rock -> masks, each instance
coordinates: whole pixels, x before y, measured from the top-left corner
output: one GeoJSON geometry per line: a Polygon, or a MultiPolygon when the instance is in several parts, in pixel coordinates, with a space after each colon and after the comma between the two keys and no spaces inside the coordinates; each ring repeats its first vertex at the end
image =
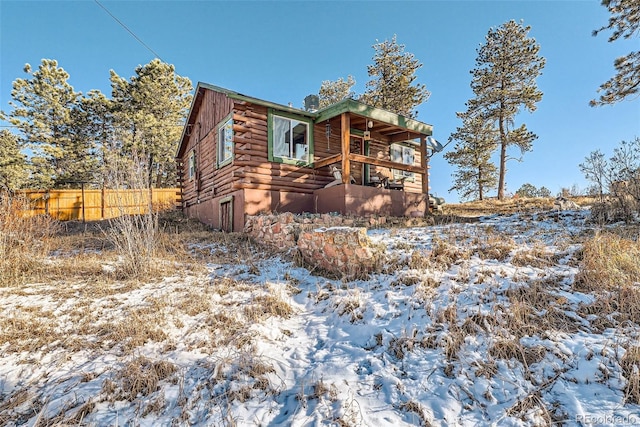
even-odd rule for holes
{"type": "Polygon", "coordinates": [[[554,203],[554,207],[555,209],[563,211],[568,210],[575,210],[580,209],[579,205],[578,205],[574,202],[563,197],[557,197],[554,203]]]}

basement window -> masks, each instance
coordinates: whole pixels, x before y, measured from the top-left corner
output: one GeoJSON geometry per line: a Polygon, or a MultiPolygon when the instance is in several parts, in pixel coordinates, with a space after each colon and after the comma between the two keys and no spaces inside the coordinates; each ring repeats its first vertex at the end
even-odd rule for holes
{"type": "Polygon", "coordinates": [[[305,119],[279,114],[269,113],[269,160],[283,163],[304,164],[308,164],[312,162],[312,147],[313,141],[310,122],[305,119]]]}

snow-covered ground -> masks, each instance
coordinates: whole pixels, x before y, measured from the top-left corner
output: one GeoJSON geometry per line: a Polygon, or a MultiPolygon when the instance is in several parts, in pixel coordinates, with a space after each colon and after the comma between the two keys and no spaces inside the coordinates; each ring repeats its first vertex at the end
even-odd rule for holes
{"type": "Polygon", "coordinates": [[[322,425],[351,426],[430,425],[439,426],[640,425],[640,406],[630,401],[622,362],[626,352],[638,345],[638,324],[612,325],[609,314],[596,311],[597,295],[577,289],[574,280],[580,268],[582,242],[590,236],[589,211],[485,216],[475,223],[369,230],[371,239],[387,246],[388,258],[382,272],[358,281],[331,280],[316,276],[283,257],[253,250],[241,254],[221,243],[194,243],[192,250],[200,254],[224,253],[230,262],[208,262],[206,274],[186,272],[151,283],[98,283],[91,279],[60,283],[37,283],[17,289],[0,288],[0,425],[100,425],[305,426],[322,425]]]}

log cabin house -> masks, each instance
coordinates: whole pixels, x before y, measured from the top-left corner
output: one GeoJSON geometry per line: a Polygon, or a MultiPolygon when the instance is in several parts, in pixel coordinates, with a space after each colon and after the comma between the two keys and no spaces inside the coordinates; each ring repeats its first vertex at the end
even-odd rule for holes
{"type": "Polygon", "coordinates": [[[204,83],[198,83],[176,156],[181,190],[182,209],[188,215],[225,231],[242,231],[246,216],[269,212],[318,213],[336,212],[360,216],[374,215],[405,216],[423,215],[429,208],[429,184],[428,159],[433,148],[426,139],[433,133],[431,125],[349,99],[344,100],[319,111],[307,111],[262,100],[204,83]]]}

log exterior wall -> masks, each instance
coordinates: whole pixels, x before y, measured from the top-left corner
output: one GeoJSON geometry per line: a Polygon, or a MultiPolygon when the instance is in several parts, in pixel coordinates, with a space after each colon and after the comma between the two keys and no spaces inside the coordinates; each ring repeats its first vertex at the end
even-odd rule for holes
{"type": "MultiPolygon", "coordinates": [[[[226,223],[225,212],[233,211],[233,231],[243,230],[245,215],[276,212],[318,212],[317,196],[313,193],[335,180],[328,166],[318,168],[268,161],[268,131],[269,108],[262,102],[254,103],[241,96],[229,96],[225,93],[202,88],[197,95],[181,145],[177,161],[182,190],[182,206],[187,215],[194,217],[217,228],[222,228],[226,223]],[[233,118],[233,160],[219,168],[217,164],[218,126],[229,118],[233,118]],[[196,172],[194,177],[189,177],[189,157],[193,151],[196,155],[196,172]]],[[[313,125],[313,161],[317,162],[342,152],[341,138],[343,133],[340,115],[313,125]]],[[[357,129],[351,139],[350,152],[365,155],[384,160],[390,160],[390,139],[372,129],[368,152],[366,152],[363,138],[356,135],[361,129],[357,129]]],[[[368,180],[363,175],[365,171],[364,164],[352,161],[349,168],[357,184],[365,184],[368,180]]],[[[416,173],[413,182],[405,181],[405,192],[422,193],[421,175],[416,173]]],[[[391,177],[391,169],[371,165],[369,171],[391,177]]],[[[419,147],[415,147],[414,165],[419,166],[421,161],[419,147]]]]}
{"type": "Polygon", "coordinates": [[[228,98],[225,94],[206,89],[187,141],[178,161],[182,185],[183,208],[187,214],[220,229],[222,223],[220,203],[232,199],[234,216],[233,230],[242,230],[244,226],[244,214],[252,215],[269,212],[313,212],[313,191],[322,188],[334,179],[328,172],[320,173],[311,167],[304,167],[268,161],[268,107],[228,98]],[[231,114],[233,118],[233,162],[217,168],[218,125],[231,114]],[[196,177],[189,178],[189,157],[193,149],[196,153],[196,177]]]}

